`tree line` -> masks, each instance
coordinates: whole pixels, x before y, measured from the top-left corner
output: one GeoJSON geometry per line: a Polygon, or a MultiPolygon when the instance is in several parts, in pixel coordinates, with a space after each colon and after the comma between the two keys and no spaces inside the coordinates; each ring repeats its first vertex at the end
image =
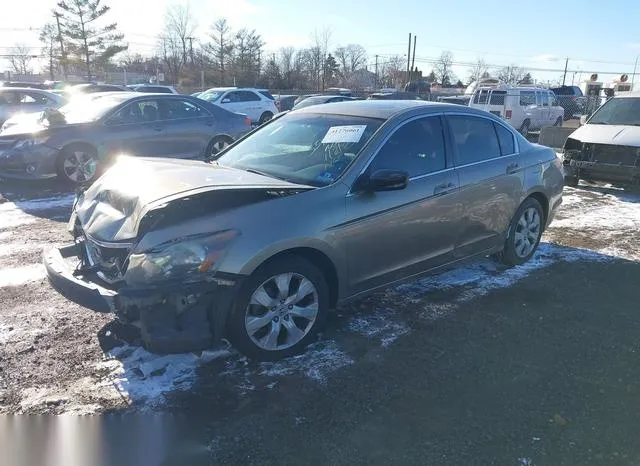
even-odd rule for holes
{"type": "MultiPolygon", "coordinates": [[[[489,66],[482,59],[468,68],[468,77],[459,79],[453,71],[454,59],[451,51],[445,51],[436,59],[427,61],[432,70],[426,76],[418,66],[412,67],[407,75],[407,58],[398,55],[370,58],[362,45],[354,43],[332,47],[331,29],[316,30],[312,35],[311,45],[301,48],[283,47],[276,51],[268,51],[266,43],[257,31],[244,28],[234,30],[223,17],[212,22],[205,38],[196,38],[197,23],[188,6],[176,5],[169,6],[165,14],[164,26],[157,38],[154,53],[146,56],[139,53],[130,53],[123,34],[117,31],[117,23],[109,20],[110,8],[100,0],[59,0],[53,11],[52,21],[40,28],[40,40],[48,74],[52,80],[56,77],[80,76],[87,80],[102,79],[117,67],[154,79],[164,76],[163,82],[187,88],[218,86],[257,86],[275,89],[312,89],[319,90],[337,86],[357,89],[391,87],[400,88],[409,80],[423,80],[447,87],[462,86],[489,75],[489,66]]],[[[517,65],[493,70],[493,75],[509,83],[533,83],[532,76],[517,65]]],[[[28,74],[33,56],[28,53],[29,48],[17,44],[9,61],[16,73],[28,74]]]]}

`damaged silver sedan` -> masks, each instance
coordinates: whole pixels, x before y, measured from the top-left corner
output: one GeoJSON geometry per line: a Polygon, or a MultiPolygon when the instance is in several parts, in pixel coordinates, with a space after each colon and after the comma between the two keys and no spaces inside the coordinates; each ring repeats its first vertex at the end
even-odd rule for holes
{"type": "Polygon", "coordinates": [[[121,319],[139,326],[144,344],[154,352],[172,352],[202,349],[216,345],[224,336],[249,357],[262,360],[278,359],[302,351],[323,327],[328,311],[339,303],[364,296],[380,288],[477,257],[495,253],[505,264],[518,265],[530,259],[561,201],[563,182],[559,161],[552,150],[531,144],[492,114],[460,106],[403,101],[361,101],[311,107],[280,115],[222,152],[215,162],[130,158],[123,158],[77,198],[68,227],[75,241],[71,245],[45,252],[44,261],[50,282],[62,295],[93,310],[114,313],[121,319]]]}

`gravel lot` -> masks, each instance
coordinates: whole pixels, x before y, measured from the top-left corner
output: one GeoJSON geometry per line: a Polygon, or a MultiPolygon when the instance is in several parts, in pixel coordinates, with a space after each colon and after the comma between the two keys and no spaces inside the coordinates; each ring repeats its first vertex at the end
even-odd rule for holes
{"type": "Polygon", "coordinates": [[[583,185],[578,189],[566,188],[562,210],[546,234],[537,257],[523,267],[504,269],[488,259],[386,291],[336,311],[320,341],[302,355],[279,363],[250,363],[231,349],[169,356],[155,356],[132,344],[127,344],[109,316],[97,314],[70,303],[48,287],[40,261],[42,248],[69,241],[66,225],[73,197],[52,184],[20,185],[0,182],[0,273],[0,413],[183,413],[193,428],[182,433],[188,464],[374,464],[387,463],[418,464],[610,465],[640,463],[640,446],[635,435],[640,397],[637,285],[640,279],[640,194],[613,188],[583,185]]]}

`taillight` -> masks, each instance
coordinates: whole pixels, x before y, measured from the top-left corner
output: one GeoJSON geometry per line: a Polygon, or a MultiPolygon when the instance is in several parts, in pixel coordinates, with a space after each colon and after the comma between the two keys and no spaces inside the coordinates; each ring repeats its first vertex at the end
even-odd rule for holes
{"type": "Polygon", "coordinates": [[[250,126],[251,126],[251,119],[249,117],[245,117],[245,125],[250,126]]]}
{"type": "Polygon", "coordinates": [[[512,115],[512,110],[506,110],[505,113],[505,118],[507,119],[511,119],[512,115]]]}

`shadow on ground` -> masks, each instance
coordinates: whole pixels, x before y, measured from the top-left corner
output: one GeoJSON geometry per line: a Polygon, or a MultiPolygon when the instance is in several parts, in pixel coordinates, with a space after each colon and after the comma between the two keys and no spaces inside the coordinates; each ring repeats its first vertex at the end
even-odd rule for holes
{"type": "MultiPolygon", "coordinates": [[[[191,389],[167,394],[165,409],[186,417],[192,430],[179,435],[174,445],[183,445],[179,460],[191,464],[371,464],[479,464],[628,465],[640,463],[640,445],[636,442],[637,411],[640,406],[639,360],[637,286],[640,275],[640,264],[570,248],[547,246],[548,262],[514,279],[509,277],[515,269],[485,269],[479,264],[382,293],[341,310],[331,321],[325,337],[306,354],[324,350],[331,361],[339,353],[349,360],[314,377],[314,364],[323,365],[322,358],[295,359],[271,365],[251,363],[234,354],[201,365],[191,389]],[[407,331],[386,346],[379,334],[353,331],[353,320],[368,316],[406,326],[407,331]],[[438,316],[430,306],[448,302],[456,305],[438,316]],[[460,298],[472,292],[472,299],[460,298]]],[[[164,464],[178,464],[169,458],[164,464]]]]}

